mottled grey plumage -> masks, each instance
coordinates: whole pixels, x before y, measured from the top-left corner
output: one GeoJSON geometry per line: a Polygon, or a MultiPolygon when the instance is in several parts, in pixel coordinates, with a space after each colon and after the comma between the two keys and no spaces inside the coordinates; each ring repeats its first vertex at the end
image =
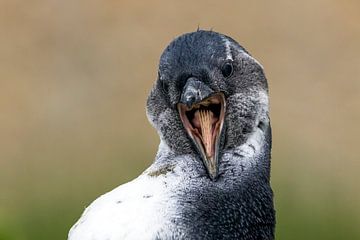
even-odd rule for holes
{"type": "Polygon", "coordinates": [[[161,143],[155,161],[139,178],[128,184],[124,185],[101,197],[92,204],[70,232],[69,239],[95,239],[99,240],[114,239],[215,239],[270,240],[274,238],[275,215],[273,207],[273,197],[269,181],[270,177],[271,130],[268,112],[268,88],[266,79],[261,65],[234,40],[217,32],[200,30],[177,37],[165,50],[160,59],[158,78],[147,100],[147,113],[149,119],[160,135],[161,143]],[[182,124],[177,107],[187,81],[192,78],[197,79],[215,92],[224,93],[226,104],[225,119],[219,142],[218,172],[214,179],[210,178],[199,152],[182,124]],[[234,69],[231,76],[225,77],[222,71],[223,65],[230,61],[234,69]],[[131,201],[139,201],[138,207],[147,204],[145,210],[151,213],[137,212],[137,207],[130,204],[126,194],[131,195],[131,201]],[[142,223],[127,221],[133,213],[142,223]],[[125,209],[119,210],[123,205],[125,209]],[[131,193],[136,190],[136,194],[131,193]]]}
{"type": "Polygon", "coordinates": [[[160,166],[164,164],[176,164],[173,160],[173,156],[187,154],[191,155],[193,161],[187,162],[184,171],[192,180],[190,185],[173,193],[180,202],[179,207],[182,216],[174,221],[181,231],[185,231],[188,237],[195,239],[273,239],[275,221],[272,197],[272,191],[269,184],[270,170],[271,131],[267,105],[258,94],[262,92],[267,93],[268,85],[261,65],[248,54],[239,44],[229,37],[210,31],[198,31],[183,35],[173,41],[165,50],[161,57],[159,69],[159,77],[148,99],[147,106],[148,115],[159,134],[170,150],[168,154],[164,156],[160,151],[154,164],[160,166]],[[194,76],[202,80],[215,91],[225,92],[227,107],[225,121],[225,130],[221,138],[221,150],[222,156],[219,162],[219,176],[216,182],[211,181],[207,176],[198,153],[187,135],[181,122],[175,106],[179,100],[183,86],[188,78],[194,76]],[[257,127],[264,131],[265,137],[262,146],[252,160],[248,159],[246,153],[238,152],[238,147],[245,143],[249,136],[257,127]],[[226,79],[221,75],[221,65],[227,61],[226,47],[228,40],[235,72],[230,78],[226,79]]]}

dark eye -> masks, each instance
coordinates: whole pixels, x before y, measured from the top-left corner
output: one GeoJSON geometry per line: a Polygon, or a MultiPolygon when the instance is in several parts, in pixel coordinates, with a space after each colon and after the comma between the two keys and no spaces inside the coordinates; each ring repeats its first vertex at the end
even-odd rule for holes
{"type": "Polygon", "coordinates": [[[166,82],[162,80],[161,83],[161,88],[164,94],[168,94],[169,87],[167,83],[166,82]]]}
{"type": "Polygon", "coordinates": [[[158,71],[158,80],[160,83],[160,90],[165,94],[169,93],[168,92],[168,84],[163,80],[161,76],[160,71],[158,71]]]}
{"type": "Polygon", "coordinates": [[[222,67],[221,69],[222,75],[226,78],[230,77],[233,73],[233,64],[230,62],[226,62],[222,67]]]}

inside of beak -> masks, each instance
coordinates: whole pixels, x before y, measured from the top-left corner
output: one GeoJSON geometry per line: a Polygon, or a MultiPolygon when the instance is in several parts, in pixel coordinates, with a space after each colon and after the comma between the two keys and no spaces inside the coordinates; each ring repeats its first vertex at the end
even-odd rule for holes
{"type": "Polygon", "coordinates": [[[215,152],[215,147],[214,143],[215,137],[214,131],[217,126],[218,118],[211,110],[207,109],[198,109],[194,114],[194,116],[191,122],[194,127],[194,131],[195,133],[200,139],[203,145],[206,155],[206,157],[213,157],[215,152]]]}
{"type": "Polygon", "coordinates": [[[217,173],[218,150],[219,146],[219,140],[224,121],[225,109],[225,104],[224,95],[221,93],[217,93],[189,107],[184,104],[179,103],[178,108],[181,119],[188,134],[195,144],[202,156],[204,162],[211,177],[216,177],[217,173]]]}

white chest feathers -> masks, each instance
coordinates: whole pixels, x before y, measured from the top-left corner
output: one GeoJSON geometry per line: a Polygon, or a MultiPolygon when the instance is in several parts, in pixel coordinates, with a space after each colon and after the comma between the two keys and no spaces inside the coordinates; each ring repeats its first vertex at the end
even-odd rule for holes
{"type": "Polygon", "coordinates": [[[170,236],[172,227],[169,218],[176,216],[176,202],[169,197],[169,187],[166,182],[166,177],[162,175],[155,177],[144,174],[130,182],[120,186],[96,199],[84,212],[80,219],[71,229],[69,233],[69,240],[99,240],[146,239],[154,239],[161,234],[161,236],[170,236]]]}

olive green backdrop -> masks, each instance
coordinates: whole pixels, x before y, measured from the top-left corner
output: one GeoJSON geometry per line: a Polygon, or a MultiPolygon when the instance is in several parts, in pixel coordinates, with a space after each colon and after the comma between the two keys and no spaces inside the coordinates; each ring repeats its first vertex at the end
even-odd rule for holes
{"type": "Polygon", "coordinates": [[[161,52],[175,36],[201,28],[210,29],[230,35],[250,51],[264,66],[269,81],[273,132],[272,180],[277,212],[277,239],[360,239],[360,156],[359,138],[360,134],[360,2],[355,0],[251,1],[110,1],[0,0],[0,240],[64,240],[69,229],[89,203],[101,194],[139,175],[153,160],[159,140],[145,116],[145,102],[149,91],[157,75],[157,65],[161,52]]]}

